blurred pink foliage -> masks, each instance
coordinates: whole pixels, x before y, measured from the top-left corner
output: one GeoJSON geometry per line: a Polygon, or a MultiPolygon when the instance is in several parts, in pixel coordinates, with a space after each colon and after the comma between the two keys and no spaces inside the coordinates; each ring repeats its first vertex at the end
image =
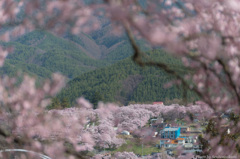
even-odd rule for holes
{"type": "MultiPolygon", "coordinates": [[[[103,159],[101,158],[108,159],[112,159],[110,158],[119,159],[127,159],[125,158],[134,159],[139,159],[143,157],[139,157],[137,156],[132,152],[117,152],[116,154],[112,155],[108,155],[100,154],[93,157],[93,159],[103,159]]],[[[161,153],[156,153],[158,154],[144,156],[144,158],[149,159],[174,159],[174,158],[165,154],[161,153]]],[[[188,157],[190,157],[191,156],[185,156],[185,159],[192,159],[188,157]]],[[[194,156],[191,155],[192,158],[194,156]]]]}
{"type": "MultiPolygon", "coordinates": [[[[240,144],[239,138],[235,138],[240,128],[239,122],[230,120],[228,125],[231,129],[232,138],[224,138],[226,135],[221,126],[224,121],[218,115],[232,109],[235,115],[240,115],[240,66],[239,62],[240,46],[239,41],[240,4],[239,0],[184,0],[180,2],[176,0],[151,0],[147,1],[145,6],[140,5],[138,0],[106,0],[102,3],[85,4],[82,0],[33,0],[0,0],[0,29],[13,28],[0,33],[0,40],[5,41],[33,30],[37,28],[46,29],[59,34],[69,30],[76,34],[82,32],[87,32],[98,28],[101,24],[95,15],[103,15],[111,19],[119,35],[125,28],[135,51],[135,60],[141,64],[137,48],[131,35],[145,39],[154,46],[160,46],[172,54],[181,58],[185,66],[194,71],[183,77],[179,76],[172,70],[163,65],[157,65],[167,72],[173,74],[180,79],[178,83],[195,92],[203,102],[196,104],[201,107],[191,106],[185,108],[174,105],[167,107],[158,107],[142,105],[135,105],[121,108],[120,113],[117,106],[102,104],[98,110],[93,111],[90,104],[83,99],[78,100],[80,108],[46,112],[45,107],[49,102],[49,98],[55,95],[64,85],[63,77],[56,74],[40,88],[35,88],[35,80],[25,75],[23,82],[17,88],[15,79],[6,77],[0,79],[1,121],[6,123],[11,135],[2,130],[0,132],[6,139],[6,144],[12,145],[19,143],[37,151],[42,151],[56,158],[68,158],[63,154],[64,144],[56,139],[52,147],[50,142],[45,145],[41,142],[33,139],[41,136],[42,140],[49,137],[62,139],[72,143],[75,151],[90,150],[96,144],[105,148],[104,138],[108,145],[120,146],[123,142],[117,139],[113,126],[117,126],[121,130],[134,130],[145,125],[149,118],[161,114],[167,114],[176,110],[183,113],[187,111],[202,113],[210,120],[212,113],[218,116],[214,126],[219,135],[213,137],[210,133],[205,136],[211,146],[210,155],[237,155],[236,147],[240,144]],[[100,120],[99,125],[87,128],[90,120],[100,120]],[[92,135],[86,131],[93,131],[92,135]],[[75,110],[79,115],[74,115],[75,110]],[[23,141],[21,137],[28,139],[23,141]],[[99,119],[94,119],[97,115],[99,119]]],[[[9,49],[0,47],[0,65],[2,66],[9,51],[9,49]]],[[[69,153],[79,157],[76,153],[67,151],[69,153]]],[[[155,65],[150,62],[145,63],[149,65],[155,65]]]]}
{"type": "MultiPolygon", "coordinates": [[[[78,152],[85,151],[90,151],[97,147],[101,149],[106,148],[117,148],[126,142],[122,139],[117,137],[117,135],[121,130],[138,131],[140,126],[141,127],[145,126],[151,117],[157,117],[161,114],[167,114],[174,109],[185,112],[190,111],[195,111],[199,109],[199,106],[186,107],[178,105],[172,105],[168,106],[160,105],[132,105],[125,107],[119,107],[113,104],[107,104],[99,103],[99,108],[95,110],[89,102],[83,98],[77,99],[78,105],[75,107],[62,110],[54,110],[46,111],[45,108],[49,103],[47,96],[51,96],[55,95],[57,91],[52,91],[64,86],[64,79],[61,75],[55,74],[53,77],[52,81],[48,81],[40,88],[35,88],[35,80],[25,75],[23,82],[17,87],[15,85],[15,79],[5,78],[0,85],[8,88],[1,87],[2,94],[1,99],[3,105],[7,105],[10,107],[3,107],[1,115],[1,119],[3,123],[6,122],[11,133],[7,135],[6,142],[13,147],[17,138],[21,141],[20,147],[26,149],[43,152],[51,157],[66,158],[66,156],[62,157],[65,151],[64,143],[68,142],[72,144],[72,148],[78,152]],[[44,143],[44,141],[52,141],[49,143],[44,143]],[[118,127],[118,131],[113,128],[118,127]]],[[[134,155],[131,153],[122,154],[118,153],[119,156],[130,155],[134,155]]],[[[151,137],[152,134],[147,133],[151,137]]],[[[148,137],[146,133],[144,137],[148,137]]]]}

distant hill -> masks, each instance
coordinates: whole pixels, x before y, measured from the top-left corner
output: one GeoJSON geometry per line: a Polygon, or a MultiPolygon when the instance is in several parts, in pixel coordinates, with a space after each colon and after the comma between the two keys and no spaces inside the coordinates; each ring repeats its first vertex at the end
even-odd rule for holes
{"type": "Polygon", "coordinates": [[[7,73],[5,74],[15,75],[16,71],[21,70],[28,73],[45,78],[49,77],[50,74],[54,72],[60,72],[66,76],[72,78],[77,76],[85,72],[107,65],[105,62],[102,62],[87,55],[87,54],[81,46],[77,44],[63,38],[60,38],[48,32],[42,31],[34,31],[23,36],[16,40],[8,43],[2,43],[2,45],[13,46],[14,48],[14,52],[8,55],[7,59],[3,68],[0,69],[0,74],[7,73]]]}
{"type": "MultiPolygon", "coordinates": [[[[130,58],[127,58],[110,66],[92,71],[79,76],[70,81],[65,89],[64,88],[57,98],[60,101],[65,100],[69,102],[69,105],[73,105],[77,97],[83,96],[88,99],[93,103],[95,103],[98,101],[113,102],[117,102],[125,105],[131,102],[144,102],[163,101],[177,99],[182,99],[182,89],[175,86],[165,89],[164,85],[169,82],[174,78],[158,68],[152,67],[146,67],[142,68],[134,63],[130,58]]],[[[170,56],[170,55],[158,50],[149,52],[149,54],[153,59],[161,61],[171,66],[175,70],[183,75],[188,72],[183,66],[180,60],[170,56]]],[[[194,97],[194,95],[189,92],[188,95],[190,97],[194,97]]]]}
{"type": "MultiPolygon", "coordinates": [[[[122,38],[122,40],[112,43],[111,39],[116,38],[114,34],[109,33],[108,35],[104,35],[105,29],[104,28],[95,32],[98,33],[102,32],[100,36],[96,36],[83,34],[84,33],[78,35],[66,34],[62,37],[55,36],[54,34],[45,31],[37,30],[26,34],[13,41],[7,43],[1,42],[1,45],[14,47],[14,52],[8,55],[4,66],[0,70],[0,75],[7,74],[13,77],[19,71],[35,76],[42,79],[50,77],[51,73],[56,72],[60,72],[64,75],[71,79],[80,75],[86,72],[109,65],[132,55],[132,49],[126,37],[122,38]],[[109,42],[105,41],[104,43],[97,41],[104,37],[111,40],[109,42]]],[[[108,30],[110,28],[107,26],[108,30]]]]}
{"type": "MultiPolygon", "coordinates": [[[[128,57],[133,55],[133,51],[128,39],[128,38],[125,34],[121,35],[117,35],[113,33],[111,24],[107,20],[106,22],[103,20],[101,29],[95,31],[90,34],[91,38],[95,41],[97,45],[101,46],[103,50],[101,51],[103,52],[101,58],[102,59],[107,62],[114,63],[120,60],[122,60],[128,57]]],[[[152,50],[151,49],[151,48],[145,41],[141,40],[136,40],[139,47],[144,51],[152,50]]]]}

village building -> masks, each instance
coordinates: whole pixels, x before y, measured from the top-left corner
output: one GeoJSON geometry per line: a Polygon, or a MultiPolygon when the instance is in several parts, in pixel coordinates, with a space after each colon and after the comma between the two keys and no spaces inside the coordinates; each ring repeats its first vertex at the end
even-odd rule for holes
{"type": "Polygon", "coordinates": [[[153,105],[164,105],[164,103],[160,101],[156,102],[153,102],[153,105]]]}
{"type": "Polygon", "coordinates": [[[181,135],[182,133],[186,133],[186,132],[190,131],[190,128],[186,126],[182,126],[181,125],[180,130],[181,135]]]}
{"type": "Polygon", "coordinates": [[[165,142],[164,147],[167,148],[176,148],[178,145],[178,141],[176,140],[170,140],[170,142],[165,142]]]}
{"type": "Polygon", "coordinates": [[[160,131],[161,137],[162,138],[176,139],[177,138],[180,136],[180,128],[178,127],[175,128],[171,127],[168,127],[164,128],[164,129],[160,131]]]}
{"type": "Polygon", "coordinates": [[[166,139],[160,139],[160,146],[159,144],[160,147],[169,148],[174,148],[178,146],[182,146],[186,143],[185,142],[184,138],[177,138],[176,140],[166,139]]]}
{"type": "Polygon", "coordinates": [[[170,139],[160,139],[160,145],[158,146],[163,147],[165,147],[165,143],[171,142],[170,141],[170,139]]]}
{"type": "Polygon", "coordinates": [[[178,138],[175,140],[177,140],[179,145],[184,145],[185,143],[185,139],[183,138],[178,138]]]}
{"type": "Polygon", "coordinates": [[[186,144],[187,143],[196,143],[197,139],[197,136],[191,136],[187,134],[182,134],[181,133],[180,138],[184,138],[186,144]]]}

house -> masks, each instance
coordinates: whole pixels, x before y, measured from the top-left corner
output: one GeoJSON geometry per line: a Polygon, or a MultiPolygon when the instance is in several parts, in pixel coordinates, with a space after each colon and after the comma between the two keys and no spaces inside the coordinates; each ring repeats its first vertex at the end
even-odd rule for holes
{"type": "Polygon", "coordinates": [[[184,145],[185,143],[185,139],[183,138],[178,138],[175,140],[177,140],[179,145],[184,145]]]}
{"type": "Polygon", "coordinates": [[[163,105],[163,102],[153,102],[153,105],[163,105]]]}
{"type": "Polygon", "coordinates": [[[178,145],[178,141],[176,140],[170,140],[170,142],[165,142],[164,147],[167,148],[176,148],[178,145]]]}
{"type": "Polygon", "coordinates": [[[156,118],[158,119],[153,119],[149,120],[151,121],[151,124],[150,124],[152,128],[154,128],[159,131],[160,130],[161,130],[168,126],[167,123],[165,123],[163,118],[156,118]]]}
{"type": "Polygon", "coordinates": [[[160,117],[156,119],[154,123],[164,123],[164,119],[160,117]]]}
{"type": "Polygon", "coordinates": [[[151,125],[153,126],[151,127],[156,128],[163,129],[168,125],[165,123],[155,123],[151,125]]]}
{"type": "Polygon", "coordinates": [[[189,144],[185,144],[184,147],[183,153],[187,154],[188,153],[193,153],[191,154],[196,153],[202,152],[202,145],[187,143],[189,144]]]}
{"type": "Polygon", "coordinates": [[[193,150],[202,150],[202,145],[196,144],[193,145],[193,150]]]}
{"type": "Polygon", "coordinates": [[[193,136],[187,135],[182,134],[181,136],[180,134],[180,138],[184,138],[186,144],[187,143],[196,143],[197,139],[197,136],[193,136]]]}
{"type": "Polygon", "coordinates": [[[190,128],[186,126],[181,126],[180,129],[181,127],[180,133],[185,133],[191,130],[190,129],[190,128]]]}
{"type": "Polygon", "coordinates": [[[160,145],[158,146],[163,147],[165,147],[165,143],[170,142],[170,139],[160,139],[160,145]]]}
{"type": "Polygon", "coordinates": [[[176,139],[177,138],[180,136],[180,127],[168,127],[164,128],[164,129],[160,131],[161,137],[162,138],[176,139]]]}
{"type": "Polygon", "coordinates": [[[160,147],[171,148],[178,147],[176,146],[181,146],[185,144],[185,142],[184,138],[177,138],[176,140],[166,139],[160,139],[160,147]]]}
{"type": "Polygon", "coordinates": [[[184,145],[184,149],[192,149],[193,148],[193,144],[191,143],[187,143],[184,145]]]}

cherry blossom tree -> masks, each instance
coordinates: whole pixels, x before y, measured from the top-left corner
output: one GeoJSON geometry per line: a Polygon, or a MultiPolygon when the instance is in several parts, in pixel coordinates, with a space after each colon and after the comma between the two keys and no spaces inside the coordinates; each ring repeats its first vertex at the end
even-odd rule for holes
{"type": "Polygon", "coordinates": [[[137,109],[133,109],[133,108],[129,106],[130,107],[123,107],[120,111],[115,114],[117,123],[116,123],[119,130],[120,131],[127,130],[133,132],[131,131],[137,130],[137,129],[142,127],[147,123],[150,118],[152,114],[153,113],[145,109],[141,109],[140,107],[137,109]]]}
{"type": "MultiPolygon", "coordinates": [[[[180,85],[184,88],[194,91],[205,104],[213,109],[215,114],[220,114],[233,107],[235,116],[239,114],[239,68],[239,26],[239,1],[236,0],[222,1],[215,0],[211,1],[178,0],[158,1],[148,1],[143,5],[134,0],[132,1],[122,1],[118,3],[115,1],[108,1],[110,16],[113,21],[122,24],[128,35],[134,50],[133,60],[138,64],[142,66],[155,66],[178,78],[175,83],[180,85]],[[164,63],[152,60],[140,50],[135,41],[135,36],[143,38],[155,46],[160,46],[170,53],[181,58],[185,66],[194,71],[183,76],[179,74],[164,63]],[[113,13],[118,8],[118,12],[121,16],[113,13]]],[[[209,133],[206,137],[210,144],[209,150],[208,154],[229,155],[236,156],[238,153],[239,142],[237,133],[240,129],[237,125],[238,121],[229,121],[229,127],[233,129],[232,136],[227,136],[221,127],[223,121],[219,116],[213,127],[218,133],[214,136],[209,133]]]]}
{"type": "MultiPolygon", "coordinates": [[[[239,40],[240,2],[237,0],[203,0],[199,1],[193,0],[152,0],[146,1],[142,0],[110,0],[98,1],[94,3],[90,1],[72,0],[51,1],[43,0],[1,0],[0,5],[0,26],[1,32],[0,39],[4,41],[8,41],[12,38],[37,28],[46,29],[59,34],[69,31],[76,33],[83,31],[89,31],[96,28],[101,25],[95,15],[103,15],[111,19],[115,30],[119,33],[126,31],[134,51],[133,60],[138,64],[142,66],[155,66],[176,77],[177,80],[172,82],[196,93],[203,102],[201,105],[203,112],[209,107],[217,114],[223,113],[230,109],[234,110],[228,124],[231,129],[231,133],[227,136],[225,131],[221,127],[224,121],[218,116],[205,138],[209,141],[210,145],[205,152],[211,155],[217,154],[224,156],[228,155],[237,156],[239,151],[239,125],[240,85],[239,78],[240,74],[239,61],[239,40]],[[169,53],[182,59],[183,63],[187,69],[191,70],[189,74],[181,75],[164,63],[152,60],[145,54],[140,49],[136,42],[136,38],[143,38],[154,46],[159,46],[169,53]]],[[[2,128],[0,134],[6,138],[4,145],[21,143],[32,147],[33,143],[42,150],[40,142],[27,142],[31,140],[22,141],[21,138],[17,138],[19,133],[29,139],[38,137],[35,131],[31,131],[22,133],[18,128],[19,127],[23,130],[25,126],[27,127],[35,125],[42,136],[45,132],[45,126],[49,124],[48,128],[55,129],[59,123],[49,122],[54,115],[49,116],[44,113],[43,108],[47,102],[47,97],[52,96],[60,89],[63,83],[60,76],[53,76],[53,81],[48,81],[43,85],[42,89],[36,89],[33,80],[26,76],[20,87],[15,87],[15,80],[7,78],[1,79],[1,117],[11,131],[11,135],[2,128]],[[39,126],[39,121],[29,119],[38,119],[42,122],[39,126]]],[[[80,119],[76,131],[85,131],[84,127],[87,122],[87,115],[82,114],[80,119]]],[[[2,65],[10,49],[9,48],[0,47],[0,65],[2,65]]],[[[58,152],[47,148],[48,154],[51,152],[56,155],[62,152],[70,152],[70,150],[64,151],[62,144],[59,144],[58,152]]],[[[81,136],[79,142],[84,143],[84,138],[88,139],[87,134],[85,137],[81,136]]],[[[70,153],[78,157],[83,157],[74,151],[70,153]]],[[[146,122],[147,118],[143,117],[143,123],[139,123],[139,127],[146,122]]],[[[131,114],[139,118],[141,112],[131,114]]],[[[122,128],[125,128],[123,120],[120,120],[122,128]]],[[[139,121],[133,119],[135,125],[139,121]]],[[[75,146],[80,146],[76,143],[71,143],[75,146]]],[[[185,92],[183,98],[187,97],[185,92]]],[[[88,111],[87,107],[84,111],[88,111]]]]}
{"type": "MultiPolygon", "coordinates": [[[[112,158],[123,159],[129,158],[132,159],[137,159],[142,158],[137,156],[134,153],[130,152],[117,152],[116,154],[112,155],[98,155],[94,156],[94,158],[92,159],[103,159],[101,158],[108,159],[112,158]]],[[[169,156],[166,154],[161,153],[157,153],[157,154],[145,156],[144,158],[149,159],[173,159],[173,157],[169,156]]],[[[193,157],[192,155],[191,157],[193,157]]]]}
{"type": "Polygon", "coordinates": [[[114,157],[121,159],[128,158],[137,159],[138,158],[134,153],[130,152],[131,153],[127,152],[124,152],[120,153],[122,152],[117,152],[114,157]]]}

